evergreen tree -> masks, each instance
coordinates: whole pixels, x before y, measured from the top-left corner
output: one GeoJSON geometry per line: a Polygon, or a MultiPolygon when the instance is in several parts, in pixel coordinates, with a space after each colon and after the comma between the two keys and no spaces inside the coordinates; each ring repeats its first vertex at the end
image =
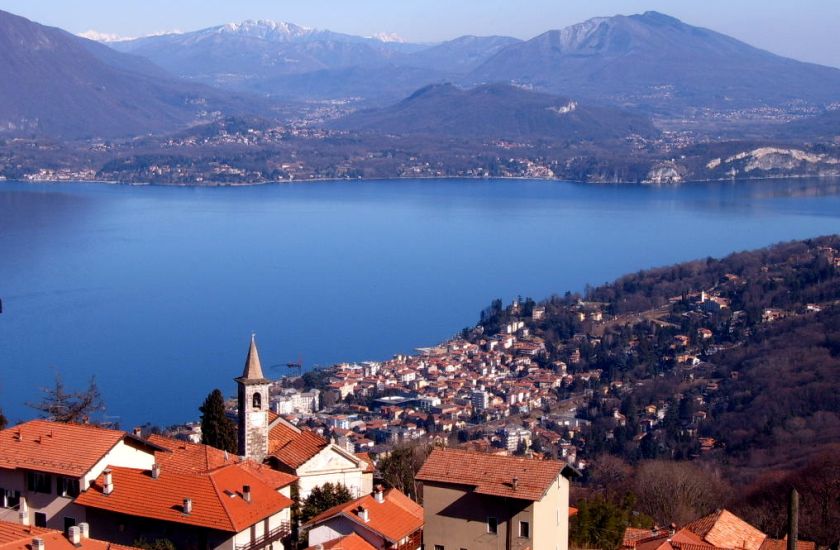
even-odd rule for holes
{"type": "Polygon", "coordinates": [[[2,411],[2,409],[0,409],[0,430],[4,430],[8,424],[8,420],[7,419],[4,415],[2,411]]]}
{"type": "Polygon", "coordinates": [[[300,514],[301,523],[304,523],[318,514],[335,506],[348,502],[353,498],[349,489],[344,484],[327,482],[323,485],[314,488],[310,494],[303,502],[300,514]]]}
{"type": "Polygon", "coordinates": [[[207,397],[199,409],[202,414],[201,419],[202,443],[232,453],[237,453],[237,439],[236,426],[226,415],[223,395],[219,389],[214,389],[207,397]]]}

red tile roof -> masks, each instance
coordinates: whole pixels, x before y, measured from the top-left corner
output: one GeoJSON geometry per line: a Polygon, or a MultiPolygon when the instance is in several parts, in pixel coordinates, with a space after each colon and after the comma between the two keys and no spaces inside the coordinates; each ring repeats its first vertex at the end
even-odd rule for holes
{"type": "Polygon", "coordinates": [[[9,469],[22,468],[62,475],[80,477],[88,472],[114,447],[127,436],[125,432],[100,428],[91,425],[65,424],[43,420],[34,420],[0,432],[0,467],[9,469]]]}
{"type": "Polygon", "coordinates": [[[435,449],[429,456],[416,476],[417,480],[473,486],[475,493],[534,501],[541,500],[551,485],[561,474],[566,466],[564,462],[549,460],[538,460],[450,449],[435,449]]]}
{"type": "Polygon", "coordinates": [[[207,445],[198,444],[157,435],[150,435],[148,441],[167,450],[155,452],[155,459],[162,469],[187,472],[206,472],[227,465],[240,462],[239,457],[207,445]]]}
{"type": "Polygon", "coordinates": [[[127,515],[198,526],[229,532],[238,532],[290,506],[292,501],[261,481],[241,465],[231,465],[206,473],[195,473],[162,469],[158,479],[153,479],[149,471],[125,468],[112,468],[114,491],[109,495],[103,495],[103,475],[98,479],[93,487],[81,494],[76,500],[77,504],[127,515]],[[186,497],[192,499],[192,512],[188,514],[183,513],[183,502],[186,497]],[[251,503],[245,501],[242,492],[245,485],[251,486],[251,503]]]}
{"type": "Polygon", "coordinates": [[[109,550],[137,550],[133,547],[123,546],[95,539],[82,539],[78,547],[72,544],[62,532],[56,530],[36,527],[24,526],[18,523],[0,521],[0,550],[31,550],[33,538],[37,537],[44,540],[46,548],[53,550],[109,550]]]}
{"type": "MultiPolygon", "coordinates": [[[[363,538],[355,532],[354,533],[335,539],[329,541],[319,545],[324,550],[375,550],[375,547],[369,543],[363,538]]],[[[313,546],[306,549],[309,550],[315,550],[319,547],[313,546]]]]}
{"type": "Polygon", "coordinates": [[[250,460],[242,460],[236,456],[207,445],[192,443],[156,435],[148,437],[149,442],[168,450],[155,453],[156,461],[162,469],[185,472],[206,473],[221,467],[233,464],[238,464],[250,473],[274,489],[279,489],[287,486],[298,480],[296,476],[275,470],[269,467],[250,460]]]}
{"type": "MultiPolygon", "coordinates": [[[[643,529],[629,528],[625,530],[622,549],[652,550],[653,541],[667,538],[672,548],[679,550],[786,550],[786,541],[771,539],[758,529],[726,510],[719,510],[714,513],[689,523],[683,528],[671,535],[669,531],[654,531],[643,529]]],[[[807,541],[798,541],[797,550],[815,550],[815,543],[807,541]]]]}
{"type": "Polygon", "coordinates": [[[312,431],[299,429],[279,417],[269,431],[269,452],[271,456],[292,469],[297,469],[329,445],[329,442],[312,431]]]}
{"type": "Polygon", "coordinates": [[[368,452],[361,452],[359,453],[355,453],[355,456],[364,461],[367,466],[363,473],[375,473],[375,467],[373,461],[368,452]]]}
{"type": "Polygon", "coordinates": [[[242,467],[269,486],[277,490],[288,486],[295,482],[298,478],[297,476],[276,470],[266,465],[258,463],[252,460],[248,460],[241,462],[242,467]]]}
{"type": "Polygon", "coordinates": [[[707,543],[718,547],[751,550],[759,550],[767,535],[727,510],[723,509],[688,524],[684,527],[697,535],[707,543]]]}
{"type": "Polygon", "coordinates": [[[382,536],[391,542],[395,543],[422,528],[424,524],[423,508],[398,490],[393,488],[386,491],[383,502],[377,502],[373,495],[366,495],[355,500],[328,509],[309,521],[306,525],[312,527],[338,516],[342,516],[351,520],[363,528],[368,529],[382,536]],[[368,522],[363,521],[355,511],[361,506],[368,510],[368,522]]]}
{"type": "MultiPolygon", "coordinates": [[[[783,539],[772,539],[768,537],[762,544],[760,550],[786,550],[787,546],[787,536],[783,539]]],[[[816,550],[816,545],[814,542],[808,541],[797,540],[797,550],[816,550]]]]}

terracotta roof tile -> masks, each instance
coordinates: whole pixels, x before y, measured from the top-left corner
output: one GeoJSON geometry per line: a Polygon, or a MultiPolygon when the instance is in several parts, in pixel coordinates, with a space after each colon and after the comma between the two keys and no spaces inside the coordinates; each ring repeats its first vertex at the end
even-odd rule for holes
{"type": "MultiPolygon", "coordinates": [[[[760,550],[786,550],[787,546],[787,537],[784,539],[773,539],[768,537],[762,544],[760,550]]],[[[797,550],[816,550],[816,543],[809,541],[797,540],[797,550]]]]}
{"type": "Polygon", "coordinates": [[[151,443],[168,450],[155,452],[155,459],[162,469],[189,472],[206,472],[227,465],[238,463],[241,459],[237,456],[204,444],[198,444],[157,435],[152,435],[147,439],[151,443]]]}
{"type": "Polygon", "coordinates": [[[123,546],[95,539],[82,539],[78,547],[73,545],[61,531],[50,529],[26,526],[16,523],[0,521],[0,550],[32,550],[32,539],[36,537],[43,539],[46,547],[52,550],[109,550],[137,550],[133,547],[123,546]]]}
{"type": "Polygon", "coordinates": [[[240,463],[242,467],[269,486],[277,490],[290,485],[295,482],[298,478],[297,476],[273,469],[266,465],[260,464],[251,460],[247,460],[240,463]]]}
{"type": "Polygon", "coordinates": [[[203,444],[198,444],[156,435],[148,437],[149,442],[169,450],[157,452],[155,456],[162,469],[185,472],[204,473],[232,464],[237,464],[268,485],[275,489],[285,487],[297,480],[296,476],[275,470],[265,465],[259,464],[251,460],[242,460],[237,456],[203,444]]]}
{"type": "Polygon", "coordinates": [[[109,495],[103,495],[103,476],[88,490],[77,497],[76,504],[133,516],[150,518],[176,523],[200,526],[228,532],[239,532],[253,524],[290,506],[292,501],[261,481],[241,465],[231,465],[206,473],[183,472],[162,469],[158,479],[153,479],[149,471],[125,468],[112,468],[114,491],[109,495]],[[245,484],[251,487],[251,503],[246,502],[241,495],[245,484]],[[186,497],[192,499],[192,512],[188,514],[183,513],[183,502],[186,497]]]}
{"type": "Polygon", "coordinates": [[[34,420],[5,430],[0,431],[0,467],[9,469],[22,468],[63,475],[80,477],[91,470],[110,450],[126,437],[125,432],[100,428],[90,425],[66,424],[42,420],[34,420]]]}
{"type": "Polygon", "coordinates": [[[767,537],[764,533],[730,512],[724,509],[699,519],[684,526],[699,536],[707,543],[718,547],[751,550],[759,550],[762,544],[767,537]]]}
{"type": "Polygon", "coordinates": [[[375,468],[373,460],[367,452],[360,452],[355,454],[355,456],[362,460],[367,466],[364,473],[375,473],[375,468]]]}
{"type": "Polygon", "coordinates": [[[429,456],[416,476],[417,480],[473,486],[476,493],[535,501],[539,501],[550,487],[561,474],[566,466],[564,462],[549,460],[538,460],[450,449],[435,449],[429,456]]]}
{"type": "Polygon", "coordinates": [[[650,529],[628,527],[625,529],[622,547],[627,548],[634,548],[637,542],[650,537],[652,533],[650,529]]]}
{"type": "Polygon", "coordinates": [[[343,516],[365,528],[377,533],[394,543],[422,528],[424,524],[423,508],[398,490],[393,488],[386,491],[383,502],[377,502],[373,495],[366,495],[355,500],[328,509],[309,521],[307,526],[313,526],[337,516],[343,516]],[[367,522],[363,521],[355,511],[361,506],[368,510],[369,517],[367,522]]]}
{"type": "Polygon", "coordinates": [[[308,461],[329,445],[329,442],[312,431],[298,429],[281,418],[278,418],[276,422],[271,428],[269,434],[269,449],[270,455],[292,469],[296,469],[308,461]]]}
{"type": "MultiPolygon", "coordinates": [[[[369,543],[363,538],[355,532],[354,533],[323,543],[320,547],[324,550],[375,550],[375,547],[369,543]]],[[[306,550],[316,550],[317,547],[311,546],[306,550]]]]}

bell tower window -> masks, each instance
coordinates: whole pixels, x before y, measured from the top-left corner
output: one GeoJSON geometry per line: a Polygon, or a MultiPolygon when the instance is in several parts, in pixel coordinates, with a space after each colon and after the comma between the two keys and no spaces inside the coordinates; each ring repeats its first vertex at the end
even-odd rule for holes
{"type": "Polygon", "coordinates": [[[256,410],[260,410],[261,408],[261,395],[258,391],[253,394],[252,403],[252,408],[256,410]]]}

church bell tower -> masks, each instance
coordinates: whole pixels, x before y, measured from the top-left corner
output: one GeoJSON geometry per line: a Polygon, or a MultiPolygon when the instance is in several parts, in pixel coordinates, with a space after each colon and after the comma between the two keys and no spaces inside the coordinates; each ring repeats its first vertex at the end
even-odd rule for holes
{"type": "Polygon", "coordinates": [[[242,375],[234,380],[238,383],[238,454],[261,463],[268,453],[268,411],[270,406],[269,393],[269,380],[264,378],[254,336],[252,333],[250,345],[242,375]]]}

